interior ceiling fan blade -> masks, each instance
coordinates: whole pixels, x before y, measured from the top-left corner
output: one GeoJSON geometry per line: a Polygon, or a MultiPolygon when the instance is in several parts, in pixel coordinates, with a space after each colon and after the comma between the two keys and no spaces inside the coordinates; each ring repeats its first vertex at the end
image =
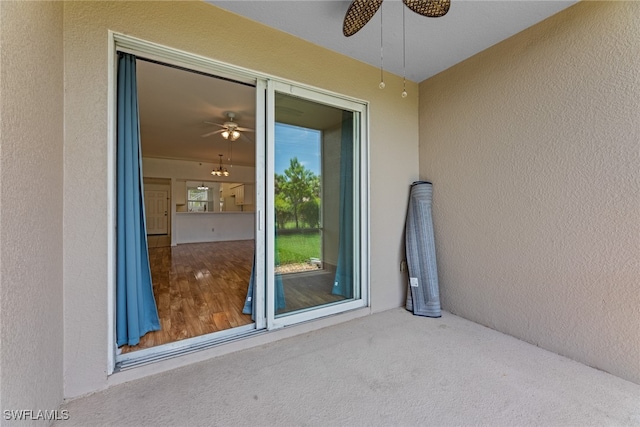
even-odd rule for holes
{"type": "Polygon", "coordinates": [[[221,127],[226,127],[222,124],[206,121],[203,122],[203,123],[211,125],[215,125],[221,127]]]}
{"type": "Polygon", "coordinates": [[[255,130],[250,128],[239,127],[235,129],[238,131],[243,132],[255,132],[255,130]]]}
{"type": "Polygon", "coordinates": [[[450,0],[403,0],[403,3],[410,9],[414,12],[423,16],[430,17],[440,17],[445,15],[449,11],[450,5],[450,0]]]}
{"type": "Polygon", "coordinates": [[[353,0],[346,13],[343,24],[343,32],[344,36],[349,37],[358,32],[375,14],[381,5],[383,0],[353,0]]]}
{"type": "Polygon", "coordinates": [[[219,129],[221,130],[218,130],[201,135],[202,138],[207,137],[215,134],[220,133],[224,131],[224,129],[219,129]]]}
{"type": "Polygon", "coordinates": [[[254,141],[252,140],[244,134],[242,133],[241,133],[240,137],[241,141],[243,139],[250,143],[254,143],[254,141]]]}

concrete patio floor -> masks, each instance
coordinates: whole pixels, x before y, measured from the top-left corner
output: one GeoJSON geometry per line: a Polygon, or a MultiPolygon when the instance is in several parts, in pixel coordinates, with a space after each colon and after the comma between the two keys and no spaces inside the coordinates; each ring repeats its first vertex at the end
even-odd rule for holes
{"type": "Polygon", "coordinates": [[[214,358],[210,360],[120,385],[65,404],[71,419],[54,424],[65,427],[103,425],[134,426],[403,426],[417,425],[424,426],[615,426],[640,425],[640,386],[589,367],[445,312],[442,318],[435,319],[413,316],[404,309],[395,309],[262,346],[214,358]]]}

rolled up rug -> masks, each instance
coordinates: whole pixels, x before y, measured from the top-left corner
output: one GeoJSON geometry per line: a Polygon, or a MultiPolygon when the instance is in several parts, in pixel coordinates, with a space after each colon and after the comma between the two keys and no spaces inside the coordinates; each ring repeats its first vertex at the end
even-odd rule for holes
{"type": "Polygon", "coordinates": [[[416,181],[411,184],[410,197],[406,222],[405,245],[409,277],[406,305],[406,309],[417,315],[431,317],[441,317],[441,309],[439,295],[439,290],[432,216],[432,183],[424,181],[416,181]]]}

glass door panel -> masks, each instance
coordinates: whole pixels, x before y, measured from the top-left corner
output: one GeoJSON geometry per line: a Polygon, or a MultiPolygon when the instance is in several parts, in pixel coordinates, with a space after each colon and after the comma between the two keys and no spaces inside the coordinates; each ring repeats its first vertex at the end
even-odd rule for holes
{"type": "Polygon", "coordinates": [[[360,237],[359,152],[358,112],[276,91],[275,102],[273,189],[273,213],[275,229],[273,247],[274,316],[279,317],[360,299],[359,270],[360,237]]]}

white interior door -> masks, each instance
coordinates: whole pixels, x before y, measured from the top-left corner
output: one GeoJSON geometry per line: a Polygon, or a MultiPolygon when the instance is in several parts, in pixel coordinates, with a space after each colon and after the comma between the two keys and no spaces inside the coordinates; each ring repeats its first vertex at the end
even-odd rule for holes
{"type": "Polygon", "coordinates": [[[168,230],[168,191],[149,190],[144,192],[146,222],[147,234],[152,235],[167,234],[168,230]]]}

